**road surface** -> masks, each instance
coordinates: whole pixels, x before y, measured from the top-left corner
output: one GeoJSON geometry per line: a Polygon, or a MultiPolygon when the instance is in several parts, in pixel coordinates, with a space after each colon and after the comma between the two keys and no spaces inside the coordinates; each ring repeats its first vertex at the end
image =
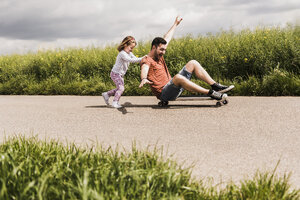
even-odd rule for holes
{"type": "Polygon", "coordinates": [[[300,97],[231,97],[228,105],[220,107],[215,107],[215,101],[187,102],[170,102],[170,108],[158,108],[156,97],[121,97],[121,104],[126,107],[119,109],[110,108],[105,105],[102,97],[92,96],[0,96],[0,143],[6,137],[20,134],[28,136],[35,135],[42,139],[56,139],[62,142],[74,142],[80,145],[93,145],[99,143],[105,146],[114,146],[118,144],[126,149],[130,149],[132,142],[136,141],[138,148],[145,149],[148,145],[151,149],[156,145],[164,148],[164,154],[168,156],[172,154],[174,159],[186,166],[194,164],[193,175],[198,178],[213,178],[215,184],[222,182],[226,183],[231,180],[238,183],[242,179],[253,177],[256,171],[272,171],[280,159],[277,174],[292,173],[290,180],[294,187],[300,188],[300,97]]]}

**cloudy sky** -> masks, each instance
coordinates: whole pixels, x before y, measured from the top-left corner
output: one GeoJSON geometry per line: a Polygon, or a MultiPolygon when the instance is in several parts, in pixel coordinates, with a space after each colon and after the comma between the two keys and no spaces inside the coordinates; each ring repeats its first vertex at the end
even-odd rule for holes
{"type": "Polygon", "coordinates": [[[0,55],[4,55],[18,53],[24,53],[41,49],[53,49],[71,47],[101,46],[113,43],[119,43],[126,35],[132,35],[138,40],[149,40],[154,37],[163,35],[170,27],[173,23],[176,16],[179,15],[183,17],[183,21],[176,31],[176,37],[188,34],[198,35],[210,32],[214,33],[221,30],[251,28],[261,25],[266,26],[284,26],[288,23],[299,24],[300,20],[300,0],[294,0],[176,0],[153,0],[149,1],[139,0],[19,0],[0,0],[0,55]]]}

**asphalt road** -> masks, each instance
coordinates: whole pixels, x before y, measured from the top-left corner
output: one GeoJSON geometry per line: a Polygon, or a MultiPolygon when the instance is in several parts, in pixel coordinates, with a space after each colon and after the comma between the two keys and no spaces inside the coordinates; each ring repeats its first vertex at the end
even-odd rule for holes
{"type": "Polygon", "coordinates": [[[7,137],[20,134],[28,136],[35,135],[42,139],[56,139],[62,142],[74,142],[80,145],[93,145],[99,143],[105,146],[116,146],[117,144],[126,149],[130,149],[132,142],[136,141],[138,148],[145,149],[148,145],[151,149],[156,145],[163,148],[166,156],[173,154],[173,158],[186,167],[194,163],[193,175],[198,178],[213,178],[215,184],[231,181],[237,182],[242,179],[253,177],[256,171],[272,171],[280,160],[277,172],[278,176],[284,173],[291,173],[291,182],[295,188],[300,188],[300,97],[231,97],[228,105],[220,107],[215,107],[215,101],[187,102],[171,102],[169,108],[158,108],[156,97],[122,97],[121,102],[125,107],[119,110],[107,107],[101,97],[81,96],[0,96],[0,143],[7,137]]]}

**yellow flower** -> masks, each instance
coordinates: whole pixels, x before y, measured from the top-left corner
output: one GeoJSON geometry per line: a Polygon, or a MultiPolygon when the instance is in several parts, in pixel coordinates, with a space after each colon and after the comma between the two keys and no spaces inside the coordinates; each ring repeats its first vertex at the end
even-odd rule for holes
{"type": "Polygon", "coordinates": [[[248,62],[248,58],[245,58],[244,61],[247,62],[248,62]]]}

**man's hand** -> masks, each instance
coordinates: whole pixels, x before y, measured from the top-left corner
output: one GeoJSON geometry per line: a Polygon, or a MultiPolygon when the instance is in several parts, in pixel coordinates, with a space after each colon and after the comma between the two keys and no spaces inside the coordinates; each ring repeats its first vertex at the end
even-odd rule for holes
{"type": "Polygon", "coordinates": [[[148,80],[149,79],[144,78],[143,80],[142,78],[141,84],[140,82],[139,88],[143,87],[144,84],[152,84],[154,83],[148,80]]]}
{"type": "Polygon", "coordinates": [[[177,16],[175,20],[174,24],[179,25],[180,23],[183,19],[182,17],[178,16],[177,16]]]}

